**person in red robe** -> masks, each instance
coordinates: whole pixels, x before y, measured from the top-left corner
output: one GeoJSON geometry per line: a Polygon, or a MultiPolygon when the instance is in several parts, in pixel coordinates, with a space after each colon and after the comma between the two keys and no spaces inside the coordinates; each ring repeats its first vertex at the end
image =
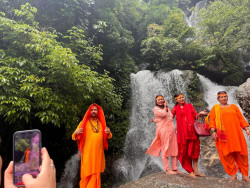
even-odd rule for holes
{"type": "Polygon", "coordinates": [[[183,168],[189,173],[191,177],[195,178],[197,176],[205,176],[205,175],[199,172],[198,169],[198,160],[200,153],[200,142],[199,138],[196,134],[194,128],[194,123],[197,115],[204,115],[208,113],[204,111],[203,111],[197,114],[192,104],[190,104],[186,103],[183,94],[179,93],[174,96],[177,103],[172,110],[172,113],[175,118],[176,115],[177,127],[177,133],[178,153],[178,158],[183,168]]]}

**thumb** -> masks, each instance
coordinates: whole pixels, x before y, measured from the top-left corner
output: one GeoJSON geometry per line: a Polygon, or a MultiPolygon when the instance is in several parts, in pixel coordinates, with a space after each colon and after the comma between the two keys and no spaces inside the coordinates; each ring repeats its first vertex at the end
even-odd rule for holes
{"type": "Polygon", "coordinates": [[[24,185],[28,188],[30,184],[31,185],[32,185],[35,179],[29,174],[24,174],[22,178],[24,185]]]}

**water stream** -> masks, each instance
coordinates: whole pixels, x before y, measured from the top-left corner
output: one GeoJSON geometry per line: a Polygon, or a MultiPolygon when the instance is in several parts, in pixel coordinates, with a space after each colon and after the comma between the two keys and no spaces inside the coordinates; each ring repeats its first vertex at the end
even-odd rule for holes
{"type": "Polygon", "coordinates": [[[197,21],[198,12],[199,10],[206,7],[207,3],[208,0],[201,0],[203,1],[199,1],[195,6],[194,12],[193,10],[191,14],[186,20],[187,22],[190,27],[194,27],[199,21],[198,19],[197,21]]]}

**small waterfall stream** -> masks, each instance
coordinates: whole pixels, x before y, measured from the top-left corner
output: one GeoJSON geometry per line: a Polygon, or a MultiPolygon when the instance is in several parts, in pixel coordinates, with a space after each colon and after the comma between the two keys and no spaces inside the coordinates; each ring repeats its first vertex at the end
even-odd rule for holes
{"type": "MultiPolygon", "coordinates": [[[[189,81],[185,76],[185,71],[175,70],[168,72],[153,73],[148,70],[145,70],[131,75],[132,99],[132,110],[130,120],[130,127],[127,133],[123,157],[115,162],[113,170],[116,180],[116,184],[112,187],[118,187],[120,183],[128,182],[139,179],[141,177],[155,172],[163,170],[161,159],[147,155],[145,153],[149,147],[155,135],[155,128],[154,124],[149,121],[153,116],[153,108],[155,104],[155,96],[158,94],[162,94],[168,102],[171,109],[174,105],[173,95],[177,91],[183,93],[188,103],[189,101],[187,94],[187,86],[189,81]]],[[[212,82],[208,79],[200,75],[198,75],[204,89],[204,99],[208,104],[208,109],[211,109],[214,104],[218,103],[217,98],[217,92],[221,90],[227,90],[229,97],[229,102],[239,106],[237,101],[234,96],[234,94],[236,87],[218,85],[212,82]]],[[[200,164],[199,169],[201,172],[206,173],[206,167],[202,166],[202,161],[199,161],[200,164]]],[[[183,170],[179,164],[179,169],[183,170]]]]}
{"type": "Polygon", "coordinates": [[[194,27],[199,21],[200,20],[197,20],[198,11],[201,9],[206,7],[207,3],[208,0],[201,0],[203,1],[199,1],[195,6],[194,12],[193,10],[191,14],[187,19],[187,22],[190,27],[194,27]]]}
{"type": "Polygon", "coordinates": [[[80,170],[80,161],[79,152],[75,154],[66,162],[65,168],[59,183],[57,185],[58,188],[70,188],[79,187],[80,170]]]}

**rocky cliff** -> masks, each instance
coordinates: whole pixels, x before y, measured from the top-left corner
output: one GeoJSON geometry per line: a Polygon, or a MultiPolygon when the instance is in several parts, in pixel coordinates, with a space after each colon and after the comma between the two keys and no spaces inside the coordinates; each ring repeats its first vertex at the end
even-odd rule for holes
{"type": "Polygon", "coordinates": [[[239,88],[238,88],[236,93],[236,97],[242,109],[243,111],[244,109],[244,115],[247,119],[249,123],[250,121],[250,78],[248,78],[246,82],[239,86],[239,88]]]}
{"type": "Polygon", "coordinates": [[[197,177],[196,179],[189,177],[190,176],[186,174],[172,175],[168,175],[163,172],[157,172],[159,173],[152,174],[144,177],[136,181],[130,182],[119,187],[122,188],[248,188],[250,187],[250,183],[245,182],[241,181],[229,181],[231,180],[225,178],[207,177],[197,177]]]}

